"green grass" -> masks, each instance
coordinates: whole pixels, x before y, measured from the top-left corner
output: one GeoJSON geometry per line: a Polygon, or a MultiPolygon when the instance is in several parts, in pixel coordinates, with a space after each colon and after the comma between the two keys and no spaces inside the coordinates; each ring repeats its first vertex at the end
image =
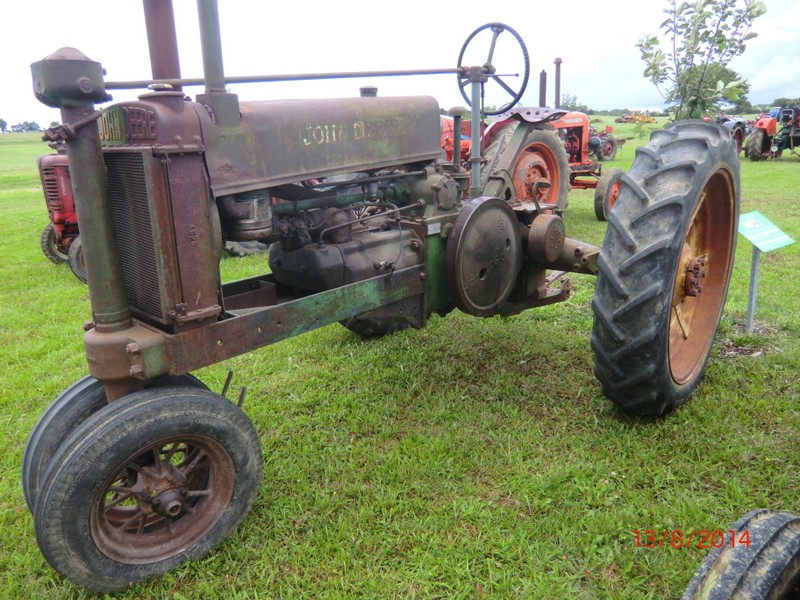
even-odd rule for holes
{"type": "MultiPolygon", "coordinates": [[[[121,598],[678,598],[707,551],[694,548],[636,548],[633,530],[723,529],[757,506],[798,512],[800,480],[798,382],[800,313],[796,273],[800,243],[763,256],[757,313],[760,334],[743,333],[752,246],[740,238],[729,302],[704,383],[687,406],[658,421],[629,420],[603,398],[591,370],[592,278],[573,277],[576,293],[568,302],[506,318],[477,319],[457,313],[431,320],[428,327],[365,343],[340,326],[330,326],[197,372],[212,389],[219,390],[229,369],[235,370],[235,385],[249,387],[245,408],[260,434],[266,459],[260,498],[241,528],[203,561],[192,562],[123,594],[121,598]]],[[[3,374],[0,413],[0,598],[91,598],[54,573],[41,556],[19,483],[22,454],[27,434],[52,398],[86,372],[81,325],[90,317],[87,290],[65,267],[49,264],[39,248],[39,234],[48,220],[33,159],[49,150],[32,136],[0,135],[0,215],[2,222],[0,365],[3,374]]],[[[770,163],[742,161],[743,211],[758,210],[800,241],[800,211],[796,194],[800,159],[788,157],[770,163]]],[[[566,219],[568,236],[600,244],[605,226],[594,219],[591,191],[572,192],[566,219]]],[[[223,259],[226,280],[260,270],[263,258],[223,259]]],[[[638,139],[630,139],[610,166],[630,167],[638,139]]],[[[614,124],[616,134],[628,138],[624,125],[614,124]]]]}

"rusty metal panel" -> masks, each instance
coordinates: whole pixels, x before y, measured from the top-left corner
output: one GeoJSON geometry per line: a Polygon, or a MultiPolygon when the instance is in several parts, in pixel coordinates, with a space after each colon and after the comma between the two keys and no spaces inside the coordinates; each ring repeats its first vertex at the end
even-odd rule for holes
{"type": "Polygon", "coordinates": [[[105,109],[98,122],[101,142],[104,147],[149,146],[161,151],[196,151],[202,149],[201,131],[197,111],[190,108],[181,92],[160,91],[139,95],[139,100],[115,104],[105,109]]]}
{"type": "Polygon", "coordinates": [[[221,313],[221,303],[219,298],[220,278],[218,262],[220,240],[214,235],[212,211],[216,211],[215,201],[211,196],[202,155],[197,153],[168,155],[164,160],[167,169],[177,259],[182,300],[173,307],[175,323],[178,328],[199,326],[201,320],[215,317],[221,313]]]}
{"type": "Polygon", "coordinates": [[[416,296],[424,303],[425,283],[425,271],[423,266],[416,266],[338,288],[260,308],[254,308],[241,315],[231,317],[203,327],[167,337],[168,364],[171,373],[183,373],[192,371],[267,345],[352,317],[388,304],[416,296]]]}
{"type": "Polygon", "coordinates": [[[204,110],[199,113],[203,122],[203,134],[212,189],[216,197],[336,174],[387,167],[437,159],[441,154],[439,112],[438,102],[430,97],[359,98],[342,99],[260,101],[239,103],[242,119],[240,127],[232,128],[215,125],[204,110]]]}

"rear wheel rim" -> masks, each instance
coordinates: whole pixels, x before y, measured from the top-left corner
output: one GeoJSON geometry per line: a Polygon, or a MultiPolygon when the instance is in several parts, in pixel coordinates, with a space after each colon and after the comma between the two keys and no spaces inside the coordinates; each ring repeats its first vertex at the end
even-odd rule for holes
{"type": "Polygon", "coordinates": [[[608,210],[610,211],[615,205],[619,197],[621,189],[621,181],[616,181],[609,187],[608,194],[608,210]]]}
{"type": "Polygon", "coordinates": [[[669,323],[669,367],[672,378],[678,384],[683,384],[691,380],[703,367],[714,339],[727,292],[735,238],[735,197],[734,184],[729,172],[723,168],[713,173],[704,186],[684,239],[675,279],[669,323]]]}
{"type": "Polygon", "coordinates": [[[544,203],[557,204],[557,201],[550,200],[559,198],[560,192],[560,182],[553,177],[558,171],[557,159],[551,150],[546,146],[537,143],[529,145],[524,149],[515,163],[512,172],[512,176],[517,196],[522,202],[532,202],[536,201],[544,203]],[[536,185],[544,183],[550,186],[543,188],[536,185]]]}

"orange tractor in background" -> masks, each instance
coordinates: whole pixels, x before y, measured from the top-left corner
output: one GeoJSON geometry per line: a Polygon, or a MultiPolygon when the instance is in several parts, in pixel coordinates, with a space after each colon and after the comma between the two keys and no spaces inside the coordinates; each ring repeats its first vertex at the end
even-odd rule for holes
{"type": "MultiPolygon", "coordinates": [[[[584,113],[542,108],[530,108],[532,112],[550,112],[549,119],[543,123],[537,135],[514,168],[514,184],[519,196],[557,205],[562,212],[566,207],[568,190],[573,189],[596,189],[595,210],[598,220],[604,221],[608,210],[613,205],[620,169],[607,169],[604,176],[601,162],[613,160],[625,140],[614,138],[610,125],[600,133],[591,125],[589,117],[584,113]]],[[[485,127],[481,133],[481,150],[487,165],[487,175],[491,171],[492,159],[507,143],[517,126],[517,121],[509,119],[507,115],[499,115],[494,122],[485,127]]],[[[442,115],[441,119],[441,144],[447,160],[452,160],[455,143],[454,118],[442,115]]],[[[468,166],[470,153],[471,123],[464,118],[460,128],[460,146],[461,164],[468,166]]]]}

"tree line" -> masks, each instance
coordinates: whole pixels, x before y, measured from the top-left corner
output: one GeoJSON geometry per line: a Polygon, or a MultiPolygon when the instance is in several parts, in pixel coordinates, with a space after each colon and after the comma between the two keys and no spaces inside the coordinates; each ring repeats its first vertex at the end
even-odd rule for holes
{"type": "Polygon", "coordinates": [[[0,132],[5,133],[9,131],[16,133],[21,132],[38,132],[43,130],[41,126],[35,121],[26,121],[13,125],[9,128],[7,121],[1,118],[0,119],[0,132]]]}

